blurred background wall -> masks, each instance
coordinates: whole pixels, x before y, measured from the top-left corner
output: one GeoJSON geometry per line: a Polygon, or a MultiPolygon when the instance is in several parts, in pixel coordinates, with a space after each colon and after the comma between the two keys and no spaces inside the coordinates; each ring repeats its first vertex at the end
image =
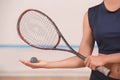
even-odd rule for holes
{"type": "MultiPolygon", "coordinates": [[[[48,51],[40,50],[27,46],[19,37],[17,33],[16,24],[17,26],[17,21],[19,16],[24,10],[29,9],[37,9],[45,13],[50,16],[57,25],[62,33],[63,33],[68,42],[72,45],[73,48],[78,49],[81,40],[82,34],[82,26],[84,13],[88,10],[89,7],[96,5],[102,2],[104,0],[0,0],[0,76],[45,76],[89,76],[90,71],[88,68],[70,69],[32,69],[25,66],[19,62],[19,59],[25,59],[29,60],[30,57],[35,56],[39,58],[40,59],[42,59],[50,61],[54,61],[64,59],[68,57],[73,56],[71,53],[52,51],[48,51]],[[82,74],[79,73],[83,72],[82,73],[82,74]]],[[[97,53],[97,48],[95,48],[94,53],[97,53]]]]}

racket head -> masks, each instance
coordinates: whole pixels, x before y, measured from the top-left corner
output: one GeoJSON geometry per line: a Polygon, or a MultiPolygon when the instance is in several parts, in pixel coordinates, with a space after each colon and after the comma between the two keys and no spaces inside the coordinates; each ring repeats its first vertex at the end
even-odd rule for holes
{"type": "Polygon", "coordinates": [[[56,48],[56,47],[59,43],[61,38],[60,33],[58,30],[56,25],[51,18],[44,13],[38,10],[34,9],[30,9],[26,10],[19,16],[17,24],[17,30],[18,34],[23,41],[29,45],[36,48],[41,49],[50,50],[56,48]]]}

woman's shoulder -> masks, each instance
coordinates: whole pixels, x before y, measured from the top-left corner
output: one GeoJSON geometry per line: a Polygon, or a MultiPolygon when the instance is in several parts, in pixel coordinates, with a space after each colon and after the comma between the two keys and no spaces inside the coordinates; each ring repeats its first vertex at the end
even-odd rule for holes
{"type": "Polygon", "coordinates": [[[103,4],[103,2],[101,3],[96,5],[89,8],[88,11],[90,10],[91,11],[95,11],[99,9],[103,4]]]}

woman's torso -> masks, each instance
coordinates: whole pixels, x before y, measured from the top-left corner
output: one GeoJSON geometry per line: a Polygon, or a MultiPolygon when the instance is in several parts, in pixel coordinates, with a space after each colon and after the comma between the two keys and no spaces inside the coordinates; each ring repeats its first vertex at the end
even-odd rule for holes
{"type": "MultiPolygon", "coordinates": [[[[90,10],[89,8],[88,15],[89,21],[91,29],[93,33],[93,35],[97,43],[99,51],[100,54],[98,55],[107,55],[115,53],[119,53],[120,51],[120,9],[119,9],[114,12],[110,12],[107,10],[106,9],[104,3],[103,3],[99,5],[91,8],[90,10]]],[[[110,77],[120,79],[120,64],[107,64],[109,65],[104,65],[111,70],[111,72],[110,77]]]]}

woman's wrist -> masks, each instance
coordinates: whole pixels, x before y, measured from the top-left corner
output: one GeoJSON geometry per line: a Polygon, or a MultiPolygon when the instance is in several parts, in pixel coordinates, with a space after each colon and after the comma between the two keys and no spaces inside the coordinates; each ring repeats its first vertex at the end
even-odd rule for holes
{"type": "Polygon", "coordinates": [[[102,56],[103,65],[109,64],[108,63],[108,59],[109,61],[108,57],[110,57],[108,55],[100,54],[101,58],[102,56]]]}
{"type": "Polygon", "coordinates": [[[103,55],[105,56],[104,59],[104,65],[108,64],[108,55],[103,55]]]}
{"type": "Polygon", "coordinates": [[[106,57],[102,58],[105,60],[103,62],[106,64],[111,64],[112,62],[112,64],[116,63],[120,63],[120,53],[113,53],[115,54],[104,55],[102,55],[106,57]]]}
{"type": "Polygon", "coordinates": [[[109,55],[105,55],[104,61],[105,63],[105,65],[110,63],[110,58],[113,56],[109,55]]]}

